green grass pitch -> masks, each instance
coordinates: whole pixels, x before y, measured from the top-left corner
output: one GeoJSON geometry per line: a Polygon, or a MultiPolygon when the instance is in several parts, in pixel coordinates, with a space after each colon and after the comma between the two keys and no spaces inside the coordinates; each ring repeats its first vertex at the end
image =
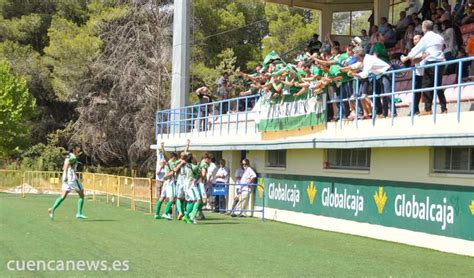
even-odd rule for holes
{"type": "Polygon", "coordinates": [[[164,220],[156,220],[140,211],[133,211],[99,202],[87,201],[83,210],[90,220],[78,220],[74,219],[77,200],[77,195],[69,196],[57,211],[55,221],[49,221],[47,210],[57,196],[28,196],[24,199],[16,195],[0,194],[0,277],[99,276],[145,277],[174,276],[220,277],[224,276],[267,277],[271,276],[284,277],[310,276],[395,277],[415,276],[472,277],[474,270],[474,258],[455,255],[399,244],[307,228],[269,221],[263,223],[258,219],[236,219],[213,213],[207,213],[208,219],[196,225],[164,220]],[[102,271],[94,272],[12,272],[7,270],[6,263],[12,260],[128,260],[129,270],[125,272],[102,271]]]}

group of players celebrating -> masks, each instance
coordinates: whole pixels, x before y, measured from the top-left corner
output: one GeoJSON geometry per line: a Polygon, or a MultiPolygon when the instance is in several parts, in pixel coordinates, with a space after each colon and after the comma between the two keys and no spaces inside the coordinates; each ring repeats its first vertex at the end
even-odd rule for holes
{"type": "Polygon", "coordinates": [[[207,174],[208,168],[211,162],[211,157],[206,152],[198,163],[196,159],[192,154],[188,152],[190,140],[188,140],[184,151],[179,154],[175,152],[170,153],[168,158],[164,149],[164,143],[161,144],[161,148],[159,154],[159,166],[157,172],[157,181],[162,182],[161,193],[156,205],[154,218],[159,219],[163,218],[171,220],[171,211],[174,203],[178,213],[178,220],[182,220],[186,223],[192,223],[197,224],[198,213],[202,220],[203,217],[202,209],[207,202],[207,196],[205,186],[207,179],[207,174]],[[160,215],[161,206],[167,200],[164,214],[160,215]]]}
{"type": "MultiPolygon", "coordinates": [[[[162,142],[159,158],[158,180],[162,181],[161,193],[156,205],[154,218],[157,219],[163,218],[171,220],[171,213],[172,205],[175,204],[178,212],[178,220],[182,220],[186,223],[192,223],[197,224],[197,217],[199,213],[203,219],[202,208],[207,202],[207,196],[205,187],[206,181],[207,171],[211,161],[210,157],[206,152],[198,164],[192,154],[188,152],[190,141],[188,139],[185,149],[179,156],[176,152],[172,152],[168,158],[164,149],[164,145],[162,142]],[[161,205],[167,200],[164,214],[160,215],[161,205]]],[[[79,195],[76,218],[81,219],[86,219],[83,213],[84,195],[83,187],[77,175],[77,155],[79,151],[79,146],[72,144],[69,148],[69,153],[64,162],[62,180],[62,194],[56,200],[52,207],[48,209],[50,219],[54,221],[54,215],[55,211],[66,198],[71,191],[76,191],[79,195]]]]}

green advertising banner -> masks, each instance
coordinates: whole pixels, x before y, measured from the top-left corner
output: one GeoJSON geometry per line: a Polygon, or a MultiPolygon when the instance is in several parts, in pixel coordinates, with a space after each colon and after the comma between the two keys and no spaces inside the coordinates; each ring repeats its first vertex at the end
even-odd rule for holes
{"type": "MultiPolygon", "coordinates": [[[[270,174],[263,174],[259,181],[265,189],[265,207],[344,219],[367,223],[416,231],[470,240],[474,240],[474,187],[469,187],[386,181],[305,176],[294,176],[270,174]]],[[[256,199],[256,204],[262,203],[263,191],[260,187],[256,199]]]]}

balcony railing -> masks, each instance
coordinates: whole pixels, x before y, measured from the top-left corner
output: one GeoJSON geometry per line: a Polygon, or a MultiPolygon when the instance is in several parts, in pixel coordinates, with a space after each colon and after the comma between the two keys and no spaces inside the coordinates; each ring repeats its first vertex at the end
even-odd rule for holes
{"type": "MultiPolygon", "coordinates": [[[[449,89],[456,91],[456,114],[457,122],[461,122],[461,105],[463,88],[470,88],[468,92],[474,98],[473,88],[474,81],[462,82],[464,66],[470,65],[474,57],[469,57],[438,63],[408,68],[403,68],[386,72],[383,76],[369,76],[368,81],[375,85],[376,79],[387,78],[390,82],[390,92],[380,93],[376,91],[377,86],[373,86],[372,95],[360,96],[360,87],[361,79],[355,78],[350,82],[355,82],[355,95],[344,98],[342,90],[338,90],[337,97],[327,101],[328,106],[335,104],[338,108],[338,123],[341,129],[343,128],[343,103],[355,102],[355,126],[358,127],[359,121],[360,103],[362,99],[369,99],[372,103],[372,115],[371,120],[374,125],[377,119],[375,103],[383,98],[387,97],[390,102],[388,116],[394,126],[396,116],[395,111],[395,98],[411,96],[410,110],[411,124],[415,125],[415,94],[421,94],[428,91],[433,91],[432,122],[436,123],[439,112],[437,107],[439,91],[449,89]],[[423,88],[415,88],[416,68],[434,68],[434,86],[423,88]],[[456,65],[456,81],[452,84],[438,85],[438,73],[449,65],[456,65]],[[411,88],[397,88],[397,76],[407,74],[412,75],[407,79],[411,80],[411,88]]],[[[156,139],[172,138],[197,134],[201,136],[238,136],[258,133],[258,128],[255,122],[259,112],[253,108],[260,97],[267,97],[260,94],[218,101],[206,104],[199,104],[173,109],[162,110],[156,113],[156,139]]]]}

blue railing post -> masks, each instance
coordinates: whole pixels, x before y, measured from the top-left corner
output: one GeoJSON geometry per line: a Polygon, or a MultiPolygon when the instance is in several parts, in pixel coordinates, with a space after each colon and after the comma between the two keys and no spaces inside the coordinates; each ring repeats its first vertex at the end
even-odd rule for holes
{"type": "Polygon", "coordinates": [[[395,74],[396,73],[392,72],[391,89],[392,90],[391,95],[391,126],[395,125],[394,124],[394,120],[395,104],[395,74]]]}
{"type": "Polygon", "coordinates": [[[207,134],[209,119],[209,113],[208,108],[209,104],[205,104],[205,108],[204,123],[204,127],[205,135],[207,138],[207,134]]]}
{"type": "Polygon", "coordinates": [[[419,92],[415,92],[416,88],[416,70],[414,69],[412,69],[412,99],[411,116],[411,121],[412,127],[414,124],[415,104],[416,97],[416,93],[418,93],[419,92]]]}
{"type": "Polygon", "coordinates": [[[220,125],[220,136],[222,136],[222,120],[223,114],[222,116],[223,112],[222,114],[223,108],[222,110],[223,106],[222,108],[223,104],[223,101],[220,101],[219,104],[219,109],[220,125]]]}
{"type": "Polygon", "coordinates": [[[236,101],[236,134],[238,134],[239,118],[239,98],[237,98],[236,101]]]}
{"type": "Polygon", "coordinates": [[[226,100],[227,102],[227,110],[228,118],[228,122],[227,126],[228,130],[227,134],[229,135],[230,133],[230,120],[231,112],[230,114],[231,106],[231,100],[226,100]]]}
{"type": "Polygon", "coordinates": [[[167,129],[168,139],[169,139],[171,133],[170,129],[171,125],[171,110],[168,111],[167,129]]]}
{"type": "MultiPolygon", "coordinates": [[[[343,90],[342,83],[339,89],[339,109],[338,113],[339,115],[339,119],[340,129],[342,129],[343,114],[342,111],[342,92],[343,90]]],[[[337,96],[337,93],[336,94],[337,96]]]]}
{"type": "Polygon", "coordinates": [[[244,134],[247,134],[248,118],[248,102],[250,98],[248,97],[243,98],[245,99],[245,130],[244,134]]]}
{"type": "Polygon", "coordinates": [[[373,79],[373,86],[372,107],[372,124],[375,125],[376,111],[376,89],[377,83],[376,76],[374,76],[373,79]]]}
{"type": "Polygon", "coordinates": [[[438,64],[435,64],[434,69],[434,85],[433,104],[432,110],[433,114],[433,122],[436,123],[437,104],[437,99],[438,89],[437,91],[438,83],[438,70],[439,72],[438,64]]]}
{"type": "Polygon", "coordinates": [[[198,105],[197,118],[197,131],[198,137],[201,130],[201,121],[200,117],[201,111],[201,107],[202,106],[198,105]]]}
{"type": "Polygon", "coordinates": [[[356,84],[355,105],[355,118],[356,128],[358,128],[359,109],[359,99],[360,95],[359,80],[357,77],[355,80],[356,84]]]}
{"type": "Polygon", "coordinates": [[[459,61],[458,66],[458,80],[457,84],[458,88],[457,105],[457,112],[456,110],[457,115],[457,119],[458,123],[460,123],[460,119],[461,103],[461,86],[463,69],[462,66],[462,61],[459,61]]]}

